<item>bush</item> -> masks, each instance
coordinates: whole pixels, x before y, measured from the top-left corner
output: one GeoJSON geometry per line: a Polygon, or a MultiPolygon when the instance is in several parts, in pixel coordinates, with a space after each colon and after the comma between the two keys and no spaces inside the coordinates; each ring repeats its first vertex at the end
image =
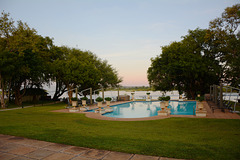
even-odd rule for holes
{"type": "Polygon", "coordinates": [[[163,97],[159,97],[158,100],[163,101],[169,101],[170,100],[170,96],[166,96],[166,98],[164,95],[163,97]]]}
{"type": "Polygon", "coordinates": [[[201,103],[204,99],[204,97],[202,96],[198,97],[196,97],[196,100],[200,101],[201,103]]]}
{"type": "Polygon", "coordinates": [[[98,102],[102,102],[103,100],[103,98],[99,97],[97,97],[96,100],[98,102]]]}
{"type": "Polygon", "coordinates": [[[107,101],[111,101],[113,99],[109,97],[106,97],[105,100],[107,101]]]}
{"type": "Polygon", "coordinates": [[[145,94],[150,95],[150,93],[148,92],[145,94]]]}
{"type": "Polygon", "coordinates": [[[78,101],[78,98],[76,97],[72,97],[71,100],[74,101],[78,101]]]}
{"type": "Polygon", "coordinates": [[[82,97],[81,100],[88,100],[88,98],[86,97],[82,97]]]}

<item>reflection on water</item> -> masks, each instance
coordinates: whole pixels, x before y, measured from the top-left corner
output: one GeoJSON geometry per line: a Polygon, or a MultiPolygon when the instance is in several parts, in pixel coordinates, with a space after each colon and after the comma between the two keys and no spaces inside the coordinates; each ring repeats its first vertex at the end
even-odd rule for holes
{"type": "Polygon", "coordinates": [[[171,114],[176,115],[193,115],[195,114],[196,102],[194,101],[187,101],[189,102],[183,101],[170,101],[168,109],[169,108],[171,108],[171,114]]]}
{"type": "MultiPolygon", "coordinates": [[[[149,117],[158,115],[157,111],[161,110],[159,101],[154,101],[156,102],[131,102],[113,106],[113,112],[105,114],[103,115],[108,117],[125,118],[134,118],[149,117]]],[[[191,115],[195,114],[196,103],[195,101],[191,102],[183,102],[173,101],[169,101],[169,105],[168,108],[171,108],[171,114],[176,115],[191,115]]]]}

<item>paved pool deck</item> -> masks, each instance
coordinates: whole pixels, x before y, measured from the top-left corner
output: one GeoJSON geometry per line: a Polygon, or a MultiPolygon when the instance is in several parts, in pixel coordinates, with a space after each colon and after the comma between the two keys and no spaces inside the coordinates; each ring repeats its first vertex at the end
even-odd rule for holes
{"type": "MultiPolygon", "coordinates": [[[[176,115],[162,116],[158,116],[139,118],[119,118],[107,117],[102,115],[98,113],[88,112],[79,111],[75,112],[69,112],[69,110],[68,109],[64,109],[52,111],[52,112],[56,112],[73,113],[77,113],[84,114],[87,116],[85,117],[102,120],[119,121],[136,121],[155,120],[168,118],[175,117],[196,118],[206,118],[225,119],[240,119],[240,117],[238,114],[234,113],[232,113],[227,110],[224,112],[223,112],[219,109],[214,110],[214,112],[213,113],[206,101],[203,101],[203,103],[205,109],[206,107],[207,113],[206,117],[198,117],[194,115],[176,115]]],[[[119,104],[124,103],[131,102],[129,101],[120,101],[118,102],[112,102],[110,106],[119,104]]],[[[91,110],[92,109],[98,108],[96,104],[88,106],[91,110]]],[[[107,105],[103,104],[103,107],[107,105]]]]}
{"type": "Polygon", "coordinates": [[[109,151],[105,150],[100,150],[88,148],[74,146],[54,143],[36,140],[19,137],[0,134],[0,160],[179,160],[181,159],[168,158],[164,157],[150,156],[135,154],[130,154],[126,153],[109,151]]]}

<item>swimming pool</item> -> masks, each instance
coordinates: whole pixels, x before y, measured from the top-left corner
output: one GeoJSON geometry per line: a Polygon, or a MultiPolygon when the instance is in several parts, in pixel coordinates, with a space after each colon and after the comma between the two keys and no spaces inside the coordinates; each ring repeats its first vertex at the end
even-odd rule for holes
{"type": "MultiPolygon", "coordinates": [[[[150,102],[130,102],[117,105],[111,106],[113,108],[113,112],[103,114],[103,116],[109,117],[122,118],[139,118],[156,116],[158,115],[158,111],[161,110],[159,101],[154,101],[150,102]]],[[[168,108],[171,108],[171,115],[195,115],[196,101],[169,101],[169,105],[168,108]]]]}

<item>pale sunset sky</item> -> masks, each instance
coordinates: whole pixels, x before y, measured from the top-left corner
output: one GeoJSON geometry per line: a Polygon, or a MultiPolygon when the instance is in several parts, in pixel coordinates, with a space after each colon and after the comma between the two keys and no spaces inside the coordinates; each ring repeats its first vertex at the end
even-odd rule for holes
{"type": "Polygon", "coordinates": [[[81,49],[82,50],[89,50],[94,53],[99,57],[108,61],[118,72],[123,81],[121,85],[128,86],[137,86],[148,85],[147,76],[147,70],[151,63],[150,59],[161,54],[161,46],[167,45],[174,41],[180,41],[182,36],[186,35],[189,29],[193,30],[197,28],[207,28],[210,21],[217,17],[220,17],[225,8],[233,5],[239,3],[239,0],[0,0],[0,10],[11,13],[9,14],[15,21],[20,20],[27,23],[31,28],[35,28],[40,35],[54,38],[54,44],[58,46],[64,45],[81,49]]]}

